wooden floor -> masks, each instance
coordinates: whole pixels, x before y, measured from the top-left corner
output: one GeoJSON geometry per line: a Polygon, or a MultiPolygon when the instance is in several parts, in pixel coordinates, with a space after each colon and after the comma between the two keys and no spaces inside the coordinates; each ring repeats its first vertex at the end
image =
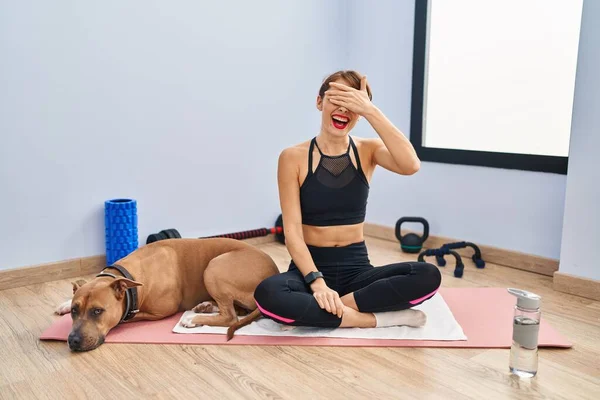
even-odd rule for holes
{"type": "MultiPolygon", "coordinates": [[[[466,259],[465,275],[462,279],[454,279],[452,262],[442,270],[444,276],[442,285],[448,287],[502,287],[515,286],[534,291],[543,296],[543,317],[574,343],[573,349],[540,349],[539,375],[531,381],[519,381],[508,374],[508,349],[366,348],[317,347],[148,345],[106,344],[88,353],[71,353],[64,342],[41,342],[38,335],[58,317],[53,314],[53,308],[71,294],[71,279],[0,291],[0,398],[48,398],[52,399],[83,398],[131,399],[136,398],[198,398],[221,399],[252,398],[292,399],[313,398],[336,399],[468,398],[489,400],[509,398],[600,399],[600,302],[552,291],[552,278],[489,264],[479,271],[466,259]]],[[[415,260],[414,256],[401,253],[395,243],[377,239],[367,239],[372,264],[378,265],[405,260],[415,260]]],[[[284,246],[276,243],[258,245],[275,259],[281,269],[285,269],[290,258],[284,246]]]]}

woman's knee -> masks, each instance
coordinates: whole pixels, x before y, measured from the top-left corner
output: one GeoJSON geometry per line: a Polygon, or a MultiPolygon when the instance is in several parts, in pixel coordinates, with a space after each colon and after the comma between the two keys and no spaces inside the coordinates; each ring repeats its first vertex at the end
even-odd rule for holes
{"type": "Polygon", "coordinates": [[[256,288],[254,294],[255,302],[262,315],[280,323],[291,324],[296,320],[295,311],[298,307],[294,307],[294,299],[292,298],[290,288],[286,283],[286,279],[279,275],[275,275],[262,281],[256,288]]]}
{"type": "Polygon", "coordinates": [[[271,302],[275,300],[273,295],[280,289],[280,284],[278,281],[278,276],[276,275],[265,279],[259,283],[255,289],[254,294],[254,299],[260,306],[267,307],[269,306],[271,302]]]}
{"type": "Polygon", "coordinates": [[[413,306],[418,305],[432,298],[437,292],[441,285],[441,274],[438,268],[434,265],[429,263],[422,262],[415,266],[419,270],[418,277],[418,281],[415,285],[412,294],[414,298],[408,302],[413,306]]]}
{"type": "Polygon", "coordinates": [[[442,276],[440,271],[438,267],[430,263],[424,262],[420,262],[418,266],[420,276],[422,280],[422,284],[428,288],[432,292],[437,290],[441,286],[442,276]]]}

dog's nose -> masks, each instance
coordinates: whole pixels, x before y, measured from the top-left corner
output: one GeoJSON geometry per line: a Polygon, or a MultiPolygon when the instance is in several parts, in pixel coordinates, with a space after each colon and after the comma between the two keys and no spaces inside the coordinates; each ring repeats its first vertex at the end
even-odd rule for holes
{"type": "Polygon", "coordinates": [[[69,334],[68,339],[68,344],[71,349],[76,350],[80,348],[81,342],[81,336],[77,333],[74,332],[69,334]]]}

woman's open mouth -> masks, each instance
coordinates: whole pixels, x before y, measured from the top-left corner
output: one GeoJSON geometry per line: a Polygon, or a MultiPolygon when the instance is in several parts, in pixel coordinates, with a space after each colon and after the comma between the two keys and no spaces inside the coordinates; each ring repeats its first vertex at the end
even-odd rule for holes
{"type": "Polygon", "coordinates": [[[341,130],[346,128],[350,120],[348,117],[336,114],[332,116],[332,123],[334,127],[341,130]]]}

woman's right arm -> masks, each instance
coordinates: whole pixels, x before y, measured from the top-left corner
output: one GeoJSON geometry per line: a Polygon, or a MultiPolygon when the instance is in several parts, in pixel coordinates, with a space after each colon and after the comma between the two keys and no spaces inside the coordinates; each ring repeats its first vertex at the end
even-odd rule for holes
{"type": "Polygon", "coordinates": [[[285,242],[288,251],[303,276],[311,272],[318,271],[314,263],[306,245],[303,237],[299,182],[298,149],[289,148],[282,151],[279,158],[278,167],[278,184],[281,210],[282,212],[285,242]]]}
{"type": "MultiPolygon", "coordinates": [[[[300,203],[300,188],[299,171],[300,159],[304,159],[304,153],[295,148],[288,148],[281,152],[278,162],[278,184],[286,247],[296,265],[303,276],[318,271],[304,240],[302,225],[302,219],[300,203]]],[[[336,292],[327,287],[324,279],[320,278],[311,283],[311,288],[320,307],[341,317],[343,312],[343,304],[336,292]]]]}

